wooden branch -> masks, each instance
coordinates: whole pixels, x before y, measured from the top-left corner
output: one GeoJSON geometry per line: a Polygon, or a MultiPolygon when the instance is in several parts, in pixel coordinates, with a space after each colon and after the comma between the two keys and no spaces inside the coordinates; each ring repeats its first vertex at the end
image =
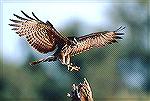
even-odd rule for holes
{"type": "Polygon", "coordinates": [[[89,84],[86,79],[87,78],[84,78],[84,82],[79,84],[80,85],[77,85],[73,84],[72,87],[71,93],[67,93],[67,96],[71,98],[72,100],[73,101],[93,101],[92,92],[89,84]]]}

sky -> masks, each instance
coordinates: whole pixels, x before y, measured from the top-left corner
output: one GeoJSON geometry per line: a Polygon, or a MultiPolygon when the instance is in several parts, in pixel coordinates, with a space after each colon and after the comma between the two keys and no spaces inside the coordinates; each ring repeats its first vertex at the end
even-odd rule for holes
{"type": "Polygon", "coordinates": [[[85,25],[90,25],[90,26],[94,25],[98,25],[106,23],[107,19],[107,17],[105,17],[105,13],[108,7],[109,7],[109,3],[105,3],[77,2],[32,2],[4,2],[3,0],[2,7],[2,22],[3,20],[2,27],[2,34],[1,34],[3,42],[2,43],[2,49],[0,50],[3,57],[4,61],[8,59],[13,62],[23,61],[24,59],[25,54],[28,54],[23,50],[22,50],[19,43],[24,41],[24,39],[19,37],[18,36],[15,32],[10,29],[13,28],[7,25],[12,22],[8,19],[16,19],[13,15],[14,13],[23,17],[24,17],[22,13],[20,11],[22,10],[27,14],[31,16],[31,12],[34,12],[37,17],[41,20],[45,22],[48,20],[57,28],[60,29],[67,24],[69,24],[69,21],[76,19],[80,19],[85,25]]]}
{"type": "MultiPolygon", "coordinates": [[[[102,25],[108,21],[109,22],[105,14],[110,4],[109,3],[79,2],[51,2],[39,1],[41,2],[33,1],[27,2],[19,1],[11,1],[11,2],[7,0],[2,2],[0,8],[1,6],[1,14],[0,15],[2,23],[1,24],[1,32],[0,37],[2,42],[0,43],[2,47],[0,50],[0,55],[4,56],[3,57],[3,62],[9,64],[22,65],[26,60],[28,52],[27,50],[33,50],[31,49],[33,48],[29,46],[24,37],[20,37],[13,31],[11,26],[7,25],[12,22],[8,19],[18,19],[13,16],[13,13],[23,17],[25,16],[21,13],[21,9],[22,10],[31,17],[33,11],[37,17],[41,20],[45,22],[48,20],[52,23],[55,28],[59,30],[64,28],[64,26],[67,26],[72,23],[70,22],[75,20],[80,21],[85,24],[83,25],[90,26],[98,26],[102,27],[102,25]],[[22,44],[25,48],[28,48],[28,49],[26,50],[22,48],[22,44]]],[[[54,62],[51,62],[51,64],[47,66],[44,67],[46,67],[51,66],[50,70],[49,68],[45,68],[48,75],[55,77],[55,78],[60,80],[59,76],[60,77],[63,75],[63,77],[68,77],[64,75],[65,74],[60,73],[55,74],[55,71],[59,72],[59,68],[51,68],[57,66],[55,65],[58,65],[54,62]]],[[[40,58],[45,57],[44,55],[39,53],[34,50],[33,49],[34,54],[40,59],[40,58]]],[[[86,28],[84,31],[88,32],[89,28],[86,28]]],[[[16,68],[19,67],[18,65],[16,68]]],[[[65,79],[68,80],[70,79],[65,79]]]]}
{"type": "MultiPolygon", "coordinates": [[[[7,24],[11,23],[9,19],[17,19],[12,15],[15,14],[19,15],[23,17],[24,17],[22,13],[19,11],[23,10],[27,15],[32,16],[31,13],[34,12],[37,17],[41,20],[45,22],[48,20],[57,28],[60,29],[65,28],[63,27],[68,25],[66,24],[71,24],[71,21],[78,19],[84,23],[84,25],[95,26],[95,25],[100,27],[100,28],[107,23],[109,25],[110,22],[107,16],[107,11],[109,7],[110,10],[110,3],[106,2],[101,3],[93,2],[66,2],[51,2],[39,1],[41,2],[33,1],[28,2],[18,1],[20,2],[15,1],[11,1],[11,2],[7,0],[7,1],[1,3],[1,10],[0,14],[1,18],[1,32],[0,37],[2,41],[1,43],[0,43],[2,47],[0,50],[0,54],[3,55],[4,63],[7,59],[10,62],[17,64],[23,64],[21,63],[25,61],[25,58],[28,52],[20,47],[22,46],[20,45],[24,45],[28,48],[32,49],[25,40],[25,38],[20,38],[15,32],[11,30],[11,27],[7,24]]],[[[137,79],[142,78],[137,76],[137,75],[142,76],[138,74],[133,74],[133,75],[129,77],[135,77],[133,82],[133,78],[126,78],[127,82],[128,82],[133,84],[129,84],[132,85],[138,84],[137,79]]],[[[35,51],[35,55],[36,54],[43,56],[43,55],[35,51]]],[[[51,74],[50,70],[46,72],[50,74],[51,74]]],[[[53,65],[57,65],[55,64],[50,64],[53,65]]],[[[84,30],[88,30],[88,27],[87,29],[84,30]]]]}

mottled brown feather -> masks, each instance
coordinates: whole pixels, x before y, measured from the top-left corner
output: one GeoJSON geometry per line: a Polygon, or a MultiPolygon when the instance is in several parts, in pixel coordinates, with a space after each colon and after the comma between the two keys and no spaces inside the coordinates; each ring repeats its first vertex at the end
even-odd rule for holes
{"type": "MultiPolygon", "coordinates": [[[[94,46],[97,47],[102,47],[108,44],[110,44],[118,41],[115,40],[118,39],[123,39],[118,35],[123,35],[123,33],[117,33],[117,31],[107,31],[103,32],[100,32],[92,33],[88,35],[82,36],[78,38],[78,41],[76,45],[72,46],[71,53],[65,53],[68,54],[75,55],[87,50],[88,50],[94,47],[94,46]]],[[[122,29],[124,29],[123,27],[122,29]]]]}
{"type": "Polygon", "coordinates": [[[24,18],[19,16],[15,14],[13,15],[15,16],[19,19],[21,20],[16,20],[10,19],[10,20],[15,23],[14,24],[10,24],[8,25],[15,27],[11,30],[15,30],[18,35],[20,36],[24,36],[26,37],[28,42],[33,48],[42,53],[46,53],[54,50],[56,46],[57,41],[61,40],[63,42],[70,40],[65,37],[61,35],[60,34],[53,26],[50,22],[47,22],[45,23],[38,19],[34,14],[33,12],[32,14],[36,19],[30,17],[22,11],[21,12],[28,18],[24,18]]]}

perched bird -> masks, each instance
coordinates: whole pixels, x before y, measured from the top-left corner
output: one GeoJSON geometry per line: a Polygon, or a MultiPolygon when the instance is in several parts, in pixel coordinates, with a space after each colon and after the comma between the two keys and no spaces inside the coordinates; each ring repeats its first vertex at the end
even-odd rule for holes
{"type": "Polygon", "coordinates": [[[16,17],[21,20],[16,20],[10,19],[10,21],[14,22],[14,24],[10,24],[8,25],[15,27],[11,30],[15,30],[18,35],[21,36],[25,36],[27,40],[28,43],[35,49],[41,53],[46,53],[54,51],[57,47],[56,53],[55,51],[54,54],[45,58],[41,59],[37,61],[32,62],[31,65],[33,65],[37,64],[41,62],[47,62],[59,60],[62,64],[67,66],[70,71],[74,70],[79,71],[80,67],[77,66],[72,63],[71,62],[71,57],[82,52],[90,49],[93,47],[101,47],[106,45],[109,44],[117,42],[116,39],[123,39],[119,36],[125,34],[118,31],[122,31],[125,27],[120,26],[117,30],[113,31],[96,32],[86,35],[78,37],[68,37],[64,36],[57,31],[52,24],[48,21],[46,23],[38,19],[32,11],[33,18],[29,16],[25,13],[22,10],[21,12],[27,17],[25,18],[21,17],[15,14],[12,14],[16,17]]]}

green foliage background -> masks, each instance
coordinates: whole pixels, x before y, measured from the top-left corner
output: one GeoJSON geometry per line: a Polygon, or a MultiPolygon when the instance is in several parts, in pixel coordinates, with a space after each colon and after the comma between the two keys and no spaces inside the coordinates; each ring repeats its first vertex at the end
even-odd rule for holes
{"type": "MultiPolygon", "coordinates": [[[[130,101],[134,98],[134,101],[145,101],[150,99],[150,62],[150,12],[150,8],[149,1],[139,1],[132,3],[112,3],[111,8],[107,13],[110,21],[111,19],[111,23],[108,27],[98,26],[94,26],[96,31],[103,31],[107,29],[113,30],[121,25],[125,25],[126,29],[124,30],[125,34],[122,40],[117,44],[110,45],[99,49],[95,48],[89,51],[73,57],[73,61],[81,68],[80,72],[69,72],[65,66],[61,65],[59,61],[50,63],[45,63],[31,67],[27,64],[32,61],[40,58],[34,53],[30,47],[27,50],[27,46],[21,47],[29,53],[26,58],[26,62],[20,65],[7,62],[8,61],[3,61],[2,55],[0,62],[1,66],[0,79],[0,100],[2,101],[6,100],[23,101],[31,101],[35,100],[40,101],[70,101],[70,99],[66,97],[66,93],[68,93],[71,89],[72,84],[75,83],[77,84],[83,81],[83,78],[86,77],[90,84],[92,89],[95,101],[112,101],[112,99],[119,101],[130,101]],[[138,76],[141,75],[141,78],[138,76]],[[131,82],[134,81],[134,83],[131,82]]],[[[72,35],[79,36],[84,28],[82,21],[78,20],[74,20],[67,25],[61,30],[65,35],[72,36],[72,35]]]]}

